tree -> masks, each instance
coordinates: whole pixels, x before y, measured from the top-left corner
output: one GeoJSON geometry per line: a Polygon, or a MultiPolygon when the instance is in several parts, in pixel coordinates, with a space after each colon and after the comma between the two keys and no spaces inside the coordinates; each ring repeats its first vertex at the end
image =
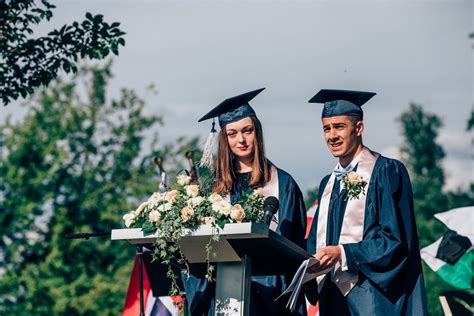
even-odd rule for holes
{"type": "Polygon", "coordinates": [[[319,188],[317,187],[316,187],[306,191],[306,195],[305,202],[306,209],[309,209],[313,204],[318,197],[318,192],[319,188]]]}
{"type": "Polygon", "coordinates": [[[0,276],[0,315],[118,315],[122,308],[135,250],[124,243],[111,242],[108,238],[88,240],[65,240],[64,235],[72,232],[107,231],[121,227],[123,214],[134,208],[158,188],[158,179],[152,157],[157,155],[172,163],[172,171],[184,167],[177,157],[183,157],[186,150],[196,147],[197,139],[180,138],[175,144],[158,145],[158,135],[154,136],[150,149],[143,146],[143,139],[162,123],[161,117],[143,115],[144,102],[133,90],[122,89],[119,99],[108,100],[106,89],[111,76],[109,63],[102,68],[92,67],[80,69],[70,80],[58,80],[31,102],[27,116],[19,122],[6,121],[0,128],[1,153],[0,160],[0,225],[0,257],[2,262],[0,276]]]}
{"type": "Polygon", "coordinates": [[[444,150],[436,141],[439,131],[442,126],[442,122],[440,118],[434,114],[425,113],[420,105],[415,104],[411,104],[409,110],[401,115],[400,119],[402,126],[402,131],[405,141],[401,148],[402,155],[411,173],[415,201],[417,213],[425,218],[430,218],[446,206],[441,193],[445,179],[444,172],[441,165],[442,160],[445,156],[444,150]],[[432,208],[433,205],[439,205],[435,209],[432,208]]]}
{"type": "Polygon", "coordinates": [[[94,16],[90,13],[86,13],[86,19],[81,22],[74,22],[70,25],[65,25],[58,30],[53,30],[46,36],[31,38],[33,31],[33,26],[45,20],[50,20],[53,15],[52,10],[56,7],[45,0],[40,2],[33,0],[9,0],[0,2],[0,96],[5,106],[20,97],[24,98],[28,95],[32,95],[35,89],[41,86],[47,86],[58,74],[61,69],[68,73],[77,71],[76,63],[79,57],[83,58],[100,59],[105,58],[111,52],[118,55],[119,45],[125,45],[124,34],[119,28],[120,23],[115,22],[111,24],[106,23],[101,15],[94,16]]]}
{"type": "MultiPolygon", "coordinates": [[[[419,240],[421,247],[427,246],[443,235],[447,229],[433,217],[434,214],[457,207],[474,205],[473,185],[469,193],[459,190],[455,192],[442,192],[445,181],[444,172],[441,164],[445,154],[443,148],[437,142],[439,131],[442,126],[442,121],[437,115],[425,112],[421,105],[411,104],[409,109],[398,118],[401,124],[404,143],[401,148],[403,159],[409,170],[412,182],[419,240]]],[[[423,264],[429,311],[429,315],[443,315],[439,301],[439,297],[443,291],[454,289],[442,280],[424,264],[423,264]]]]}
{"type": "Polygon", "coordinates": [[[472,131],[470,130],[474,129],[474,110],[472,110],[471,113],[470,117],[467,123],[467,131],[472,131]]]}

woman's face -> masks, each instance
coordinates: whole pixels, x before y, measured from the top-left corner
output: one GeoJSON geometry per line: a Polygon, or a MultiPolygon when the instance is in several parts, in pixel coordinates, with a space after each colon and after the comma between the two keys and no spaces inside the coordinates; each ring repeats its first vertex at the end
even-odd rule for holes
{"type": "Polygon", "coordinates": [[[255,128],[252,120],[249,116],[240,120],[226,125],[226,134],[229,145],[232,152],[237,158],[242,159],[248,158],[253,156],[255,150],[254,146],[255,136],[255,128]]]}

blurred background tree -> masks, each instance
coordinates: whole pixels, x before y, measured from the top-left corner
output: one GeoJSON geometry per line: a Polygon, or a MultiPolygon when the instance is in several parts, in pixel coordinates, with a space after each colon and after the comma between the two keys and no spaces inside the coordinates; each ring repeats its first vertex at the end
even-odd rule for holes
{"type": "MultiPolygon", "coordinates": [[[[415,212],[416,212],[418,235],[421,248],[431,244],[443,235],[448,230],[445,226],[433,217],[434,214],[450,210],[454,208],[474,205],[474,184],[471,184],[469,190],[443,191],[445,180],[444,171],[442,167],[442,160],[445,155],[443,149],[437,140],[442,123],[442,119],[435,114],[426,112],[421,105],[411,104],[408,110],[402,113],[399,119],[401,125],[404,142],[401,148],[402,158],[409,170],[413,188],[415,212]]],[[[423,268],[427,293],[429,315],[443,315],[439,300],[439,296],[445,291],[455,289],[440,278],[423,262],[423,268]]]]}
{"type": "Polygon", "coordinates": [[[61,69],[68,73],[77,71],[76,63],[79,58],[102,59],[108,56],[111,52],[118,56],[119,45],[125,45],[124,34],[119,28],[120,23],[116,22],[110,24],[104,21],[103,16],[86,13],[86,19],[81,22],[74,22],[69,25],[65,25],[58,30],[53,30],[45,36],[33,37],[33,27],[43,21],[52,19],[54,6],[47,0],[38,1],[32,0],[12,0],[10,1],[0,1],[0,96],[5,106],[17,98],[32,95],[35,89],[42,86],[47,86],[57,75],[61,69]]]}
{"type": "Polygon", "coordinates": [[[307,190],[305,196],[305,203],[306,209],[310,208],[318,197],[318,193],[319,187],[315,187],[314,189],[307,190]]]}
{"type": "Polygon", "coordinates": [[[181,137],[174,143],[159,145],[156,131],[163,121],[161,117],[143,115],[145,101],[132,90],[123,89],[117,99],[107,98],[107,85],[112,76],[110,63],[102,67],[83,67],[69,80],[59,79],[29,102],[28,114],[17,123],[8,118],[0,127],[0,232],[2,236],[0,240],[0,315],[119,315],[122,309],[134,256],[134,248],[125,243],[111,242],[108,237],[88,240],[65,240],[65,234],[76,232],[108,232],[112,229],[121,227],[123,214],[134,208],[157,189],[158,183],[153,156],[164,157],[164,165],[171,174],[184,167],[184,151],[196,149],[197,139],[181,137]],[[152,138],[151,145],[144,146],[144,137],[152,138]]]}

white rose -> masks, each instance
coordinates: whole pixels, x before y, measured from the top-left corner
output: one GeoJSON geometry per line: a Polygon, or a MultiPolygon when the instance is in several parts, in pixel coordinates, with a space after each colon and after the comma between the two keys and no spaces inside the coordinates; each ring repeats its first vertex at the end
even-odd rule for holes
{"type": "Polygon", "coordinates": [[[199,194],[199,186],[197,185],[189,185],[185,186],[186,195],[193,197],[197,197],[199,194]]]}
{"type": "Polygon", "coordinates": [[[348,178],[351,183],[355,183],[359,182],[359,177],[356,172],[352,172],[354,171],[350,172],[347,175],[348,178]]]}
{"type": "Polygon", "coordinates": [[[164,212],[170,210],[172,208],[172,204],[170,203],[165,203],[163,204],[159,206],[158,205],[157,211],[162,212],[164,212]]]}
{"type": "Polygon", "coordinates": [[[216,193],[212,193],[208,198],[208,200],[212,203],[214,203],[219,202],[224,200],[222,196],[220,194],[216,193]]]}
{"type": "Polygon", "coordinates": [[[201,219],[201,223],[203,224],[207,224],[207,225],[215,223],[215,218],[211,216],[206,216],[208,217],[204,217],[201,219]]]}
{"type": "Polygon", "coordinates": [[[194,214],[194,209],[188,205],[181,210],[181,217],[183,221],[183,222],[187,222],[194,214]]]}
{"type": "Polygon", "coordinates": [[[239,204],[234,204],[236,205],[232,206],[230,213],[230,217],[237,222],[241,222],[244,218],[245,216],[245,212],[241,205],[239,204]]]}
{"type": "Polygon", "coordinates": [[[221,214],[225,215],[229,215],[231,210],[232,206],[231,204],[224,200],[221,200],[221,201],[213,203],[212,206],[211,206],[213,210],[220,213],[221,214]]]}
{"type": "Polygon", "coordinates": [[[149,218],[150,222],[154,223],[159,224],[161,217],[161,216],[160,212],[154,210],[149,213],[149,218]]]}
{"type": "Polygon", "coordinates": [[[148,202],[143,202],[135,211],[135,215],[138,217],[142,212],[148,205],[148,202]]]}
{"type": "Polygon", "coordinates": [[[123,217],[124,223],[125,221],[125,226],[128,228],[133,224],[135,223],[135,217],[136,219],[135,213],[136,212],[132,211],[131,212],[124,215],[123,217]]]}
{"type": "Polygon", "coordinates": [[[197,206],[205,200],[202,196],[198,196],[193,198],[192,198],[187,201],[187,204],[190,206],[195,207],[197,206]]]}
{"type": "Polygon", "coordinates": [[[252,193],[253,195],[262,197],[264,196],[263,194],[263,190],[260,188],[255,189],[252,193]]]}
{"type": "Polygon", "coordinates": [[[150,208],[155,208],[160,202],[164,200],[164,194],[162,193],[156,192],[154,193],[153,193],[151,197],[148,199],[148,203],[150,208]]]}
{"type": "Polygon", "coordinates": [[[191,177],[184,174],[181,174],[177,176],[177,180],[178,184],[182,185],[183,186],[188,185],[191,181],[191,177]]]}
{"type": "Polygon", "coordinates": [[[173,203],[173,202],[179,195],[179,191],[175,190],[170,191],[166,192],[165,191],[164,198],[168,203],[173,203]]]}

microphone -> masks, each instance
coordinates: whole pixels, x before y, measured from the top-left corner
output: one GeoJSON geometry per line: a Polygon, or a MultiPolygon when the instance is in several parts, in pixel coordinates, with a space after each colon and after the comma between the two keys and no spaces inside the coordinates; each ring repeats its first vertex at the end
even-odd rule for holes
{"type": "Polygon", "coordinates": [[[191,178],[191,183],[198,183],[199,176],[197,168],[195,166],[193,159],[193,155],[192,151],[187,151],[185,154],[185,155],[188,160],[190,171],[189,171],[191,178]]]}
{"type": "Polygon", "coordinates": [[[166,192],[167,182],[167,177],[163,167],[163,162],[161,158],[157,156],[155,156],[153,161],[158,168],[160,177],[160,181],[158,189],[158,193],[159,191],[161,193],[166,192]]]}
{"type": "Polygon", "coordinates": [[[264,201],[263,207],[264,213],[264,221],[266,225],[270,225],[273,215],[278,211],[279,205],[279,201],[276,197],[272,196],[268,196],[264,201]]]}

